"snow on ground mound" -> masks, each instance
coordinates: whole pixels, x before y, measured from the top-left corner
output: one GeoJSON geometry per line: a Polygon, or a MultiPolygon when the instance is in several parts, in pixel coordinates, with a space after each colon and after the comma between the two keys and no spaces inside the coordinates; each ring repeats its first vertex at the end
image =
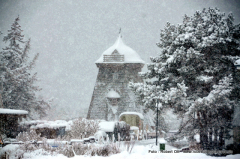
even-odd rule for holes
{"type": "MultiPolygon", "coordinates": [[[[156,159],[219,159],[219,157],[215,157],[207,156],[206,154],[202,153],[174,153],[174,149],[175,151],[177,149],[166,144],[166,153],[159,153],[159,146],[154,145],[154,144],[144,146],[142,145],[135,145],[131,153],[125,150],[118,154],[111,155],[106,157],[100,156],[89,156],[85,155],[72,157],[72,159],[100,159],[98,158],[107,159],[156,159]],[[169,153],[169,152],[173,152],[173,153],[169,153]]],[[[31,157],[31,159],[69,159],[68,157],[64,156],[61,154],[52,155],[48,154],[43,154],[37,150],[36,151],[29,153],[25,153],[23,159],[27,159],[27,158],[31,157]]],[[[236,154],[238,155],[229,155],[225,157],[221,157],[221,158],[228,159],[236,159],[240,158],[240,154],[236,154]]]]}

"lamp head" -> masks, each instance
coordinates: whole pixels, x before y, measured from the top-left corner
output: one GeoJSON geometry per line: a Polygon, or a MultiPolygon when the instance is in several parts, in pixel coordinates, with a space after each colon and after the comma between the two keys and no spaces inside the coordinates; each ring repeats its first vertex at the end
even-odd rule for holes
{"type": "Polygon", "coordinates": [[[237,70],[239,71],[240,69],[240,59],[239,59],[237,60],[236,60],[234,64],[237,70]]]}

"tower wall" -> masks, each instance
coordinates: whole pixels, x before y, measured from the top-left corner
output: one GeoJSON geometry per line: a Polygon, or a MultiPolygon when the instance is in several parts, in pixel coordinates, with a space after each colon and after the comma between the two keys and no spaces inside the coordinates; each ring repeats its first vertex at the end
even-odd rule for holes
{"type": "Polygon", "coordinates": [[[134,93],[130,90],[128,86],[130,81],[133,82],[142,82],[142,80],[139,76],[138,73],[142,71],[141,70],[143,66],[143,64],[137,63],[97,63],[97,68],[98,66],[99,70],[94,89],[90,105],[88,112],[87,118],[94,119],[103,119],[108,120],[108,113],[110,105],[108,100],[107,97],[108,92],[112,89],[118,93],[121,96],[118,102],[117,112],[116,115],[119,116],[122,112],[127,111],[138,111],[138,113],[141,109],[139,103],[136,99],[134,93]]]}

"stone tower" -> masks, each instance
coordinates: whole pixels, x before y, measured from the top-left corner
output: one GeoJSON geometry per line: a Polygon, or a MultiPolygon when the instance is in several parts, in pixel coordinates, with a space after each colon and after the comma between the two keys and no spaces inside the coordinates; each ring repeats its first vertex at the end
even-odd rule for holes
{"type": "Polygon", "coordinates": [[[100,58],[95,62],[99,70],[93,93],[90,105],[87,116],[87,118],[94,119],[117,120],[121,113],[127,111],[131,111],[142,112],[142,108],[135,96],[128,86],[130,81],[133,82],[142,82],[142,80],[138,74],[141,70],[144,65],[144,61],[140,57],[134,50],[127,46],[123,42],[120,34],[114,45],[104,51],[100,58]]]}

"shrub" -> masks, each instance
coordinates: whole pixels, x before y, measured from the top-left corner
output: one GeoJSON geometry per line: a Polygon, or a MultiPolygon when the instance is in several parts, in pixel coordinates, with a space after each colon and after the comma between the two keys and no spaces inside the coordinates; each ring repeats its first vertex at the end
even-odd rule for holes
{"type": "Polygon", "coordinates": [[[35,130],[30,130],[30,132],[20,132],[16,138],[18,141],[24,141],[22,142],[31,141],[40,141],[44,138],[40,137],[41,134],[37,134],[35,130]]]}
{"type": "Polygon", "coordinates": [[[99,127],[99,121],[95,120],[88,120],[84,118],[80,118],[78,119],[77,119],[73,121],[73,126],[72,124],[71,129],[68,133],[64,138],[64,139],[68,139],[67,140],[75,138],[76,139],[82,139],[84,137],[88,136],[92,136],[98,131],[99,127]],[[86,132],[86,136],[85,134],[86,132]]]}

